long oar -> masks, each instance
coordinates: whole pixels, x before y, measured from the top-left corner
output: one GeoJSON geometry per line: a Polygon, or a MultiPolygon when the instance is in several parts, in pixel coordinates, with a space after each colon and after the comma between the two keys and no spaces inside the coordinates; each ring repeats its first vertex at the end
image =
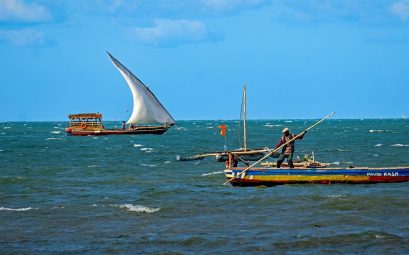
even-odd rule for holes
{"type": "Polygon", "coordinates": [[[262,158],[256,162],[249,166],[238,174],[239,175],[234,176],[230,179],[226,181],[223,185],[225,185],[235,179],[236,179],[236,176],[240,176],[247,171],[262,161],[269,157],[269,156],[283,147],[294,141],[304,134],[306,132],[318,125],[322,122],[327,119],[334,114],[336,113],[334,111],[323,118],[322,119],[306,129],[304,131],[287,142],[276,148],[272,150],[268,153],[262,158]]]}

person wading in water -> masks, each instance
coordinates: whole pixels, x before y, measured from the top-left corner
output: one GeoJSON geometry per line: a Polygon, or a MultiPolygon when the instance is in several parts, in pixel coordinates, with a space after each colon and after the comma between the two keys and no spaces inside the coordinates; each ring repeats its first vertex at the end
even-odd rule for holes
{"type": "MultiPolygon", "coordinates": [[[[294,168],[293,161],[293,155],[295,147],[294,142],[296,141],[294,140],[288,144],[284,146],[283,145],[282,151],[277,161],[277,168],[280,168],[283,161],[287,158],[287,161],[290,168],[294,168]]],[[[290,134],[290,130],[288,128],[284,128],[282,132],[283,134],[275,148],[277,148],[286,143],[298,135],[292,134],[290,134]]],[[[295,140],[299,139],[303,139],[304,136],[307,131],[305,131],[295,140]]]]}

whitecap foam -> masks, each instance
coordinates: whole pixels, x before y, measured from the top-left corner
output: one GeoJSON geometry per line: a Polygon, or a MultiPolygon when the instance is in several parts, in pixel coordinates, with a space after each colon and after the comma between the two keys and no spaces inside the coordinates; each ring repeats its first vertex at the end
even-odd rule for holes
{"type": "Polygon", "coordinates": [[[61,138],[56,138],[53,137],[49,138],[44,139],[46,140],[64,140],[61,138]]]}
{"type": "Polygon", "coordinates": [[[292,123],[294,121],[288,120],[283,122],[289,123],[292,123]]]}
{"type": "Polygon", "coordinates": [[[381,144],[376,144],[375,147],[381,147],[383,145],[381,144]]]}
{"type": "Polygon", "coordinates": [[[60,134],[62,132],[60,131],[52,131],[49,133],[56,134],[60,134]]]}
{"type": "Polygon", "coordinates": [[[3,132],[4,133],[0,133],[3,135],[7,134],[3,132]]]}
{"type": "Polygon", "coordinates": [[[145,148],[142,148],[139,150],[144,151],[152,151],[155,149],[151,148],[143,147],[145,148]]]}
{"type": "Polygon", "coordinates": [[[215,127],[210,126],[205,128],[209,129],[213,129],[215,127]]]}
{"type": "Polygon", "coordinates": [[[336,161],[337,162],[333,162],[330,164],[336,165],[340,165],[340,162],[336,161]]]}
{"type": "Polygon", "coordinates": [[[163,163],[167,164],[172,162],[171,161],[166,161],[163,163]]]}
{"type": "Polygon", "coordinates": [[[156,167],[158,165],[150,164],[144,164],[143,162],[142,166],[152,167],[156,167]]]}
{"type": "Polygon", "coordinates": [[[6,126],[4,127],[2,128],[4,129],[11,129],[11,127],[6,126]]]}
{"type": "Polygon", "coordinates": [[[134,147],[142,147],[144,145],[140,144],[133,144],[134,147]]]}
{"type": "Polygon", "coordinates": [[[94,168],[99,166],[96,165],[90,165],[86,167],[90,168],[94,168]]]}
{"type": "Polygon", "coordinates": [[[407,144],[394,144],[390,146],[394,147],[409,147],[409,145],[407,144]]]}
{"type": "Polygon", "coordinates": [[[351,150],[346,149],[342,149],[338,148],[337,151],[342,152],[348,152],[351,150]]]}
{"type": "Polygon", "coordinates": [[[368,131],[371,133],[375,133],[376,132],[380,133],[381,132],[385,132],[385,130],[372,130],[372,129],[368,131]]]}
{"type": "Polygon", "coordinates": [[[126,210],[130,212],[145,213],[153,213],[158,211],[162,208],[152,208],[140,205],[125,204],[121,204],[120,206],[119,204],[119,208],[124,209],[122,208],[128,209],[126,210]]]}
{"type": "Polygon", "coordinates": [[[33,209],[37,209],[35,208],[30,207],[22,208],[14,208],[0,207],[0,211],[28,211],[33,209]]]}
{"type": "Polygon", "coordinates": [[[219,171],[215,172],[205,173],[201,175],[202,177],[207,176],[215,175],[223,173],[223,171],[219,171]]]}
{"type": "Polygon", "coordinates": [[[279,127],[284,125],[276,124],[275,125],[271,124],[268,123],[263,126],[268,127],[279,127]]]}
{"type": "Polygon", "coordinates": [[[0,152],[3,152],[5,150],[1,150],[0,148],[0,152]]]}

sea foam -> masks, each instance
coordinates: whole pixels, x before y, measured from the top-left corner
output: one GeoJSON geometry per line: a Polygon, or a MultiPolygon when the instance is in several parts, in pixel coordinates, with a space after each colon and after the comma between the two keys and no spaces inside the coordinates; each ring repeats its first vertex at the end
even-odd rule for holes
{"type": "Polygon", "coordinates": [[[14,208],[0,207],[0,211],[28,211],[34,209],[38,209],[36,208],[29,207],[25,208],[14,208]]]}
{"type": "Polygon", "coordinates": [[[409,145],[407,144],[394,144],[390,146],[394,147],[409,147],[409,145]]]}
{"type": "Polygon", "coordinates": [[[162,208],[152,208],[140,205],[125,204],[121,204],[120,206],[119,204],[119,208],[124,209],[122,208],[128,209],[126,210],[130,212],[145,213],[153,213],[158,211],[162,208]]]}
{"type": "Polygon", "coordinates": [[[208,176],[215,175],[223,173],[223,171],[219,171],[215,172],[205,173],[200,176],[204,177],[202,176],[208,176]]]}

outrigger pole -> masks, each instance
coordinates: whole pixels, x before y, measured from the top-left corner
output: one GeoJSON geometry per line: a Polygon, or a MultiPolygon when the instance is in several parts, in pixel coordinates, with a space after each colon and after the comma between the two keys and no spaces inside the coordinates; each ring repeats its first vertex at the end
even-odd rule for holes
{"type": "Polygon", "coordinates": [[[249,166],[238,174],[239,175],[234,176],[230,179],[226,181],[223,185],[225,185],[233,180],[237,178],[236,176],[244,176],[245,172],[247,171],[259,163],[267,158],[275,152],[277,151],[288,144],[294,141],[304,134],[306,132],[315,127],[334,114],[336,113],[334,111],[323,118],[322,119],[306,129],[301,133],[294,137],[292,139],[278,147],[274,149],[269,151],[265,156],[251,165],[249,166]]]}

